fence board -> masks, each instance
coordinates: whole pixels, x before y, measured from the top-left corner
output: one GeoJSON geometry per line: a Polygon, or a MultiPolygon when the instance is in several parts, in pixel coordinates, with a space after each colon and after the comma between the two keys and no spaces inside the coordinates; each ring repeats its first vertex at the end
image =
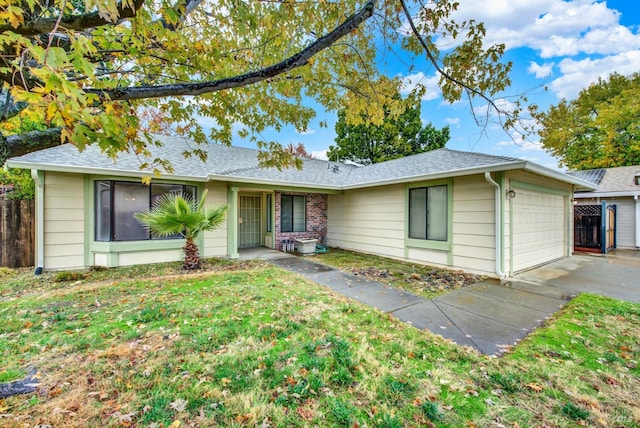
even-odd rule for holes
{"type": "Polygon", "coordinates": [[[35,204],[33,200],[0,200],[0,266],[5,267],[26,267],[34,265],[35,253],[35,204]]]}

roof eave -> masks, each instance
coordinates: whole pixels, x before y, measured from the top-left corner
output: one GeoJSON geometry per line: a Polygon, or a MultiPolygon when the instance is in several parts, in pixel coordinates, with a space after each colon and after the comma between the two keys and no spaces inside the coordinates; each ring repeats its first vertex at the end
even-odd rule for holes
{"type": "Polygon", "coordinates": [[[87,167],[79,167],[71,165],[48,164],[18,161],[16,160],[7,160],[6,165],[11,168],[15,168],[56,172],[82,174],[112,176],[117,176],[139,178],[149,177],[158,178],[166,180],[173,180],[199,182],[204,182],[208,181],[206,177],[165,174],[161,174],[157,176],[151,171],[142,171],[122,170],[109,168],[87,167]]]}
{"type": "Polygon", "coordinates": [[[562,181],[584,189],[590,190],[594,190],[598,187],[594,183],[584,180],[575,177],[550,168],[545,167],[528,161],[523,161],[525,164],[523,169],[542,175],[562,181]]]}
{"type": "Polygon", "coordinates": [[[604,191],[582,192],[574,192],[574,199],[593,198],[619,197],[640,197],[640,190],[630,190],[626,191],[604,191]]]}
{"type": "Polygon", "coordinates": [[[342,191],[344,186],[334,185],[323,185],[316,183],[312,183],[288,181],[265,179],[264,178],[242,177],[230,175],[224,175],[208,174],[208,181],[224,181],[238,183],[257,185],[264,185],[278,187],[295,187],[311,189],[323,190],[342,191]]]}

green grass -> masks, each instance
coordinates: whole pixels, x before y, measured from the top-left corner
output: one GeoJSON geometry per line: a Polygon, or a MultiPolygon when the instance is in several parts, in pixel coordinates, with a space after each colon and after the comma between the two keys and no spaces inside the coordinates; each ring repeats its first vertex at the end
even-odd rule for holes
{"type": "Polygon", "coordinates": [[[397,321],[387,315],[311,283],[298,276],[260,262],[234,264],[210,262],[215,271],[185,276],[170,266],[85,272],[87,278],[61,284],[50,277],[28,279],[23,271],[2,272],[0,280],[0,383],[22,378],[30,367],[38,367],[41,383],[39,393],[0,400],[1,426],[169,426],[179,421],[181,426],[272,426],[463,427],[467,426],[640,427],[640,343],[640,306],[591,295],[578,296],[564,310],[502,358],[489,358],[397,321]]]}

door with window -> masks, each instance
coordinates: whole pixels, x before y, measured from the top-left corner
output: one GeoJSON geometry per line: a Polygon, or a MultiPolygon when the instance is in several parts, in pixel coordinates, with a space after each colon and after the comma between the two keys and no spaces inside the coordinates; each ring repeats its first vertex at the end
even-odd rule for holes
{"type": "Polygon", "coordinates": [[[238,244],[239,248],[248,248],[262,246],[261,217],[261,197],[258,195],[239,195],[239,202],[238,235],[238,244]]]}

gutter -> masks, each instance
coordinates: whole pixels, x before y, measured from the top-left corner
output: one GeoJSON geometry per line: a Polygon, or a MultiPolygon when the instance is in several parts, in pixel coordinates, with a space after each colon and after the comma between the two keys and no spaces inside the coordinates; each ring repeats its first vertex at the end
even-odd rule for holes
{"type": "Polygon", "coordinates": [[[640,194],[640,190],[632,190],[628,191],[607,191],[581,192],[579,191],[574,193],[574,199],[594,198],[598,198],[605,199],[608,197],[632,197],[637,198],[640,194]]]}
{"type": "Polygon", "coordinates": [[[35,266],[36,266],[34,274],[39,275],[43,272],[44,260],[44,176],[40,174],[38,170],[32,169],[31,172],[31,176],[35,183],[36,187],[35,195],[36,215],[35,235],[36,245],[35,266]]]}
{"type": "Polygon", "coordinates": [[[491,172],[485,172],[485,180],[489,183],[494,186],[495,190],[495,232],[496,236],[495,245],[495,272],[500,279],[504,279],[508,276],[502,271],[501,266],[503,257],[502,254],[502,229],[501,224],[502,202],[502,192],[499,184],[491,178],[491,172]]]}
{"type": "Polygon", "coordinates": [[[176,181],[207,182],[208,176],[196,176],[182,175],[162,174],[156,177],[152,171],[140,171],[122,170],[99,167],[79,167],[68,165],[39,164],[31,162],[24,162],[16,160],[7,160],[6,165],[11,168],[30,169],[37,167],[39,171],[49,171],[65,173],[96,175],[100,175],[110,177],[116,176],[121,177],[142,178],[147,177],[176,181]]]}

